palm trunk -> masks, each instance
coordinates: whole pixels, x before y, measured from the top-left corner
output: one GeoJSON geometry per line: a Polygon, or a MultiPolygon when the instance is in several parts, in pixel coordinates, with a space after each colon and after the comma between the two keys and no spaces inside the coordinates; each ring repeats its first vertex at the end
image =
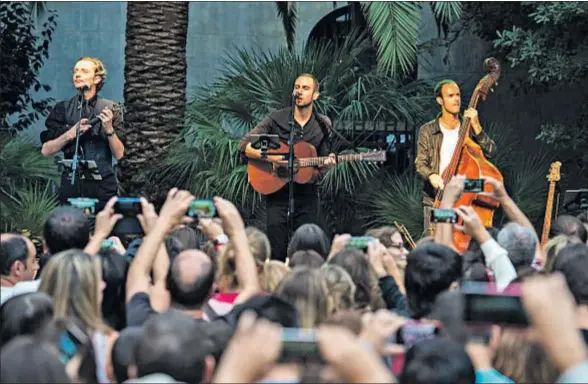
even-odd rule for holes
{"type": "Polygon", "coordinates": [[[119,164],[121,186],[125,195],[142,195],[151,198],[161,194],[157,187],[150,182],[150,173],[172,141],[182,129],[186,104],[186,40],[188,24],[188,2],[127,2],[124,97],[126,110],[123,136],[126,145],[124,158],[119,164]]]}

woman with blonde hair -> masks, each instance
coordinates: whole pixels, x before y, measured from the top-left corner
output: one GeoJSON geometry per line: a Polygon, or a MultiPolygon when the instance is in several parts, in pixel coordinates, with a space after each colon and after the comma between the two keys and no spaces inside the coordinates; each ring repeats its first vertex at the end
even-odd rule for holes
{"type": "Polygon", "coordinates": [[[549,240],[545,246],[544,251],[545,259],[543,263],[543,270],[548,273],[553,271],[553,267],[555,260],[562,249],[569,245],[581,243],[580,239],[575,236],[562,235],[558,235],[549,240]]]}
{"type": "Polygon", "coordinates": [[[288,273],[290,269],[284,262],[276,260],[272,260],[266,259],[266,262],[264,263],[262,275],[260,277],[260,282],[263,290],[269,293],[273,293],[279,285],[282,280],[288,273]]]}
{"type": "MultiPolygon", "coordinates": [[[[219,254],[217,260],[217,271],[216,282],[219,292],[208,301],[205,310],[209,318],[225,315],[232,309],[235,302],[241,291],[241,287],[237,276],[237,268],[234,247],[230,241],[225,248],[219,254]]],[[[254,258],[257,266],[258,275],[262,276],[265,262],[271,257],[271,247],[266,234],[254,227],[247,227],[245,231],[247,236],[250,251],[254,258]]]]}
{"type": "Polygon", "coordinates": [[[356,287],[349,273],[343,268],[337,265],[329,264],[325,264],[321,269],[325,278],[327,289],[332,301],[333,307],[333,312],[335,312],[353,309],[355,305],[355,297],[356,287]]]}
{"type": "Polygon", "coordinates": [[[301,323],[301,328],[315,328],[327,319],[333,311],[333,305],[327,289],[326,279],[321,269],[314,269],[307,267],[296,267],[287,275],[286,275],[277,288],[274,295],[289,303],[296,308],[299,314],[301,323]]]}
{"type": "Polygon", "coordinates": [[[80,250],[71,249],[52,256],[42,272],[39,291],[47,294],[53,298],[54,306],[54,320],[66,323],[74,323],[81,326],[83,332],[90,336],[95,351],[98,381],[102,383],[110,382],[108,373],[110,366],[110,352],[113,344],[118,334],[105,324],[101,315],[102,292],[105,286],[102,277],[100,258],[91,256],[80,250]]]}

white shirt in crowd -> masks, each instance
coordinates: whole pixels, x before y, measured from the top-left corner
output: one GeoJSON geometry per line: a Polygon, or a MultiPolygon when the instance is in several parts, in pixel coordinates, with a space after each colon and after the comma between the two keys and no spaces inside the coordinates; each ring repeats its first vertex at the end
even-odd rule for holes
{"type": "Polygon", "coordinates": [[[459,138],[459,126],[455,129],[449,129],[439,122],[440,127],[443,137],[440,154],[440,164],[439,175],[442,175],[444,171],[450,163],[459,138]]]}

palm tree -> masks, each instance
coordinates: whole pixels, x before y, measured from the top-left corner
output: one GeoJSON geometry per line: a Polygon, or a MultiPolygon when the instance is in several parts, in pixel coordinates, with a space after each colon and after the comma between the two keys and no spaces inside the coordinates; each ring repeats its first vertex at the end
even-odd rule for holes
{"type": "Polygon", "coordinates": [[[152,168],[183,127],[186,102],[186,39],[188,24],[188,2],[128,2],[127,9],[124,98],[126,111],[123,137],[127,145],[124,159],[119,165],[122,172],[121,183],[125,194],[145,194],[157,197],[160,191],[146,178],[148,170],[152,168]]]}
{"type": "MultiPolygon", "coordinates": [[[[220,195],[238,204],[249,219],[259,219],[259,197],[251,188],[247,180],[246,165],[241,162],[237,150],[238,140],[268,113],[289,103],[293,81],[298,73],[313,72],[321,82],[321,95],[316,104],[317,109],[333,119],[335,128],[344,135],[333,142],[334,149],[339,152],[351,149],[356,144],[345,138],[351,121],[363,120],[374,121],[406,121],[414,123],[422,118],[423,95],[429,84],[418,82],[402,85],[379,72],[375,72],[361,63],[360,57],[370,46],[364,35],[354,32],[340,45],[330,42],[310,43],[300,53],[281,48],[277,53],[240,50],[224,59],[223,66],[227,70],[212,85],[200,88],[188,107],[187,126],[172,146],[163,165],[151,175],[158,183],[173,180],[202,198],[220,195]]],[[[345,163],[327,173],[321,183],[322,198],[334,206],[352,195],[357,187],[370,181],[377,167],[367,163],[345,163]]],[[[342,230],[332,223],[341,215],[334,215],[329,226],[334,231],[342,230]]],[[[347,208],[339,212],[352,212],[347,208]]]]}

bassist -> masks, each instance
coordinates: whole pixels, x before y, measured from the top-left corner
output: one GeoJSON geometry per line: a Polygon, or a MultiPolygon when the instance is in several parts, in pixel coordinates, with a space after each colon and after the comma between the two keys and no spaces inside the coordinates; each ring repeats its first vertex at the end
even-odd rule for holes
{"type": "MultiPolygon", "coordinates": [[[[330,152],[330,136],[332,124],[329,118],[314,111],[313,103],[319,96],[319,84],[316,78],[310,74],[302,74],[295,80],[294,91],[295,99],[294,118],[295,142],[303,141],[315,146],[318,156],[329,156],[329,161],[317,168],[313,182],[306,184],[294,184],[295,192],[295,201],[294,230],[302,224],[316,222],[318,210],[318,191],[316,183],[319,173],[324,173],[336,164],[336,155],[330,152]]],[[[267,216],[266,223],[267,227],[266,232],[271,243],[273,259],[285,260],[288,238],[287,216],[289,192],[288,183],[287,185],[276,192],[266,196],[267,216]]],[[[282,142],[287,142],[290,135],[289,119],[293,110],[289,107],[275,111],[259,123],[251,132],[244,136],[239,145],[239,149],[244,158],[261,159],[261,151],[251,147],[251,134],[277,134],[282,142]]],[[[267,160],[273,162],[275,167],[283,167],[287,172],[287,159],[282,156],[268,155],[267,160]]]]}
{"type": "MultiPolygon", "coordinates": [[[[419,131],[417,150],[417,156],[415,161],[416,171],[424,181],[424,227],[425,233],[429,228],[430,214],[437,189],[444,189],[442,173],[451,161],[459,136],[459,130],[462,120],[459,115],[461,107],[461,98],[459,86],[452,80],[442,80],[435,86],[435,98],[441,109],[441,112],[436,119],[423,125],[419,131]]],[[[481,148],[486,158],[491,158],[495,155],[496,149],[495,143],[483,130],[478,118],[478,114],[475,108],[469,108],[464,111],[464,118],[470,118],[472,128],[471,137],[481,148]]]]}

